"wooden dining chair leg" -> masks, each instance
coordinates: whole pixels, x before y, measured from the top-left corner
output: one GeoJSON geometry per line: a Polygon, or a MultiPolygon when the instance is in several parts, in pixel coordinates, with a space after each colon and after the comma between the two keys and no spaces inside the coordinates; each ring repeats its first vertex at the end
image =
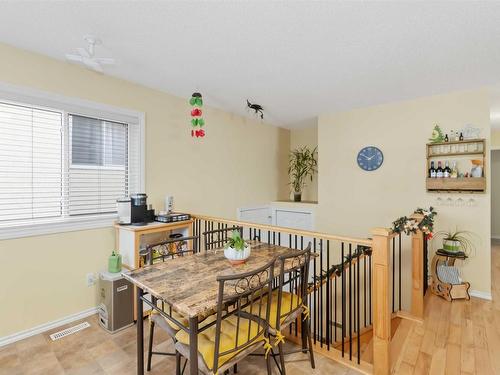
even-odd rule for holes
{"type": "Polygon", "coordinates": [[[154,323],[151,319],[150,323],[149,336],[148,354],[147,361],[147,371],[151,371],[152,352],[154,333],[154,323]]]}
{"type": "Polygon", "coordinates": [[[235,374],[238,372],[237,368],[237,364],[234,364],[233,371],[235,374]]]}
{"type": "Polygon", "coordinates": [[[308,347],[310,358],[311,366],[314,370],[315,366],[314,352],[313,349],[312,340],[310,326],[310,321],[308,318],[303,324],[305,327],[306,332],[307,331],[308,347]]]}

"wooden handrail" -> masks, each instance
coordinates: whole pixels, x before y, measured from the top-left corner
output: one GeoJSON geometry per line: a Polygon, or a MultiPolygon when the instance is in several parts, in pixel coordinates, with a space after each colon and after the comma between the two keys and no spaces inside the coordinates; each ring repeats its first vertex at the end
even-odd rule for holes
{"type": "Polygon", "coordinates": [[[227,219],[216,217],[201,215],[193,215],[192,213],[191,218],[217,222],[226,224],[250,227],[267,231],[284,232],[294,235],[320,238],[325,240],[338,241],[371,247],[373,242],[369,239],[365,239],[343,236],[333,235],[314,231],[302,230],[286,227],[276,226],[265,224],[258,224],[249,222],[227,219]]]}

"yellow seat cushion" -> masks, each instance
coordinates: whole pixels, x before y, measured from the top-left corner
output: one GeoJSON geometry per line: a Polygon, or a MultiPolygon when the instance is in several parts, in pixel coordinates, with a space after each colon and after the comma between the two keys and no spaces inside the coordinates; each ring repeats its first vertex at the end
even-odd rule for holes
{"type": "MultiPolygon", "coordinates": [[[[242,347],[236,352],[220,356],[218,362],[218,368],[234,357],[240,352],[252,345],[262,343],[263,345],[265,341],[263,335],[258,332],[263,329],[257,322],[239,317],[238,341],[236,346],[237,321],[237,317],[233,315],[222,320],[221,327],[220,338],[219,353],[223,353],[236,347],[241,345],[242,347]]],[[[212,370],[213,373],[217,373],[217,369],[212,369],[214,363],[216,330],[215,324],[198,334],[198,353],[202,356],[207,368],[212,370]]],[[[189,346],[189,333],[181,330],[177,333],[175,337],[178,342],[185,345],[189,346]]],[[[216,321],[216,315],[212,315],[203,322],[207,324],[216,321]]]]}
{"type": "MultiPolygon", "coordinates": [[[[269,320],[271,328],[275,328],[276,323],[278,314],[280,314],[281,318],[281,323],[283,323],[291,311],[302,305],[302,299],[295,294],[283,291],[282,294],[281,312],[278,311],[278,290],[273,291],[272,295],[269,320]]],[[[248,306],[245,310],[252,313],[257,315],[259,307],[259,302],[254,302],[252,307],[248,306]]],[[[263,300],[262,305],[260,317],[265,318],[266,311],[267,305],[267,295],[263,300]]]]}

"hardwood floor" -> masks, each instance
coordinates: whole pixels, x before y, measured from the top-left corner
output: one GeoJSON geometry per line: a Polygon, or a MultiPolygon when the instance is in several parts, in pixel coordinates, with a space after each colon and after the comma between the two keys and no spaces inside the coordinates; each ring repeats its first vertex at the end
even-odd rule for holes
{"type": "Polygon", "coordinates": [[[489,301],[473,298],[469,301],[456,300],[450,303],[440,298],[430,294],[426,298],[425,320],[423,324],[413,324],[403,349],[400,364],[396,368],[395,374],[405,375],[409,374],[482,375],[500,375],[500,241],[492,242],[492,291],[493,301],[489,301]]]}
{"type": "MultiPolygon", "coordinates": [[[[407,338],[404,343],[395,373],[401,375],[441,374],[448,375],[500,375],[500,242],[495,242],[492,248],[492,288],[493,302],[474,298],[469,301],[455,301],[450,303],[429,293],[427,298],[424,324],[412,323],[407,338]]],[[[60,330],[64,327],[20,341],[16,343],[0,348],[0,375],[40,374],[118,374],[122,375],[135,374],[135,326],[113,335],[108,334],[98,326],[96,315],[85,319],[91,324],[90,328],[54,342],[50,341],[49,334],[60,330]]],[[[287,371],[288,375],[313,374],[357,374],[357,372],[318,354],[316,356],[316,370],[312,370],[305,356],[301,354],[295,354],[287,358],[287,371]]],[[[239,365],[239,373],[244,375],[265,374],[265,366],[262,357],[249,357],[239,365]]],[[[154,356],[152,374],[173,374],[175,369],[173,357],[154,356]]],[[[155,350],[172,351],[171,340],[158,329],[155,338],[155,350]]]]}

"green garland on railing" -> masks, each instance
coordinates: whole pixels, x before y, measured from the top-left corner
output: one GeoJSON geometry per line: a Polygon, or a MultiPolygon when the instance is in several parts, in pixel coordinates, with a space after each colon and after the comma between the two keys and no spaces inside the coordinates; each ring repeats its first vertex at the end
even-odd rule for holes
{"type": "Polygon", "coordinates": [[[399,218],[394,221],[392,229],[394,233],[401,233],[403,232],[408,235],[412,233],[417,233],[417,229],[423,232],[427,241],[433,237],[434,225],[434,218],[437,213],[432,206],[428,210],[418,208],[413,212],[416,214],[423,214],[423,219],[419,222],[412,218],[405,216],[399,218]]]}

